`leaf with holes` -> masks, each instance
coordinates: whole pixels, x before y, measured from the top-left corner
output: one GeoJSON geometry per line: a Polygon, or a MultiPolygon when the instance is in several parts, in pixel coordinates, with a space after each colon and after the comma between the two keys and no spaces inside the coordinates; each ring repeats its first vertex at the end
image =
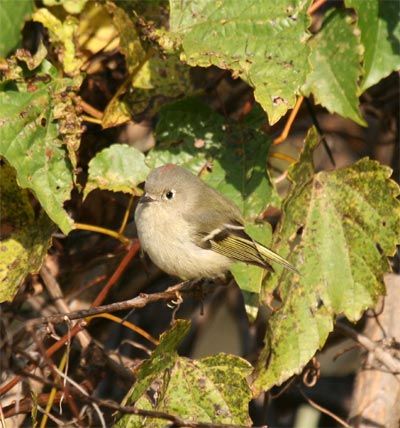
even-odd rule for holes
{"type": "Polygon", "coordinates": [[[1,229],[2,235],[0,249],[0,303],[12,300],[27,275],[31,273],[37,273],[48,250],[51,245],[51,234],[56,231],[56,227],[44,212],[36,215],[29,201],[28,192],[17,185],[15,170],[8,165],[0,165],[0,195],[1,229]]]}
{"type": "Polygon", "coordinates": [[[202,0],[194,2],[182,2],[178,0],[170,0],[170,31],[164,38],[167,49],[173,43],[181,45],[183,51],[181,56],[189,65],[207,67],[213,65],[226,70],[231,70],[235,77],[240,77],[253,87],[255,97],[267,113],[271,124],[275,123],[294,105],[309,68],[308,62],[307,29],[311,22],[306,10],[311,2],[307,0],[273,0],[265,1],[255,0],[223,2],[216,2],[212,0],[202,0]]]}
{"type": "Polygon", "coordinates": [[[271,142],[258,128],[262,121],[254,119],[252,123],[232,121],[227,121],[220,115],[194,98],[189,98],[165,106],[161,109],[159,121],[156,130],[157,139],[161,142],[149,153],[146,159],[147,164],[153,168],[162,164],[171,163],[179,164],[186,167],[195,173],[199,173],[207,163],[212,161],[212,172],[203,172],[202,177],[206,182],[224,194],[238,205],[246,219],[254,220],[263,211],[268,204],[276,203],[277,199],[265,166],[267,155],[271,142]]]}
{"type": "MultiPolygon", "coordinates": [[[[248,404],[251,398],[246,378],[251,373],[252,367],[247,361],[236,356],[221,354],[199,360],[192,360],[188,358],[179,357],[176,350],[177,346],[189,329],[190,325],[187,321],[177,320],[170,331],[163,334],[159,345],[150,358],[142,364],[137,373],[137,381],[125,399],[123,404],[133,405],[138,409],[161,412],[176,416],[192,423],[239,424],[250,425],[251,421],[248,414],[248,404]]],[[[165,420],[135,415],[125,415],[117,422],[116,427],[141,427],[145,423],[146,427],[156,428],[165,426],[165,420]]]]}
{"type": "Polygon", "coordinates": [[[55,53],[58,55],[59,61],[63,68],[66,74],[70,76],[79,75],[83,62],[82,58],[77,53],[77,47],[75,43],[75,40],[78,29],[79,19],[71,15],[66,15],[64,20],[60,19],[55,15],[51,13],[49,9],[43,8],[39,8],[32,16],[33,20],[40,23],[47,28],[50,40],[52,44],[55,53]]]}
{"type": "Polygon", "coordinates": [[[18,182],[21,187],[30,189],[35,195],[49,216],[61,229],[66,235],[72,228],[72,220],[63,208],[64,202],[69,199],[71,190],[73,186],[73,166],[64,142],[61,138],[59,126],[54,116],[59,103],[64,103],[64,97],[60,94],[65,94],[67,88],[75,86],[71,79],[58,78],[57,71],[44,61],[36,82],[25,86],[21,84],[18,88],[14,87],[0,93],[0,154],[16,169],[18,182]]]}
{"type": "Polygon", "coordinates": [[[314,130],[309,136],[298,163],[290,167],[289,176],[295,185],[284,206],[282,220],[275,233],[273,248],[292,263],[301,272],[301,276],[286,272],[278,267],[276,275],[269,275],[262,288],[261,301],[267,302],[269,293],[275,289],[279,289],[282,305],[270,318],[265,347],[257,364],[258,375],[253,386],[255,393],[281,383],[295,373],[299,373],[319,347],[323,345],[331,329],[336,315],[343,314],[351,321],[357,321],[366,309],[373,306],[380,295],[384,294],[383,274],[391,270],[387,256],[392,256],[400,239],[400,204],[396,197],[399,193],[399,186],[390,179],[391,170],[375,161],[363,159],[349,167],[331,171],[314,172],[312,154],[319,141],[314,130]],[[265,369],[266,359],[269,365],[265,369]]]}

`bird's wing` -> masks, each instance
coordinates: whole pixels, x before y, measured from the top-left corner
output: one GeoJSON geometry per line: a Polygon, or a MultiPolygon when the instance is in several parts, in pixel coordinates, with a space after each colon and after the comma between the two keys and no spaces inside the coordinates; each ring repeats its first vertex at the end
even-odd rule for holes
{"type": "Polygon", "coordinates": [[[272,272],[275,271],[259,250],[259,245],[247,235],[243,228],[241,229],[231,227],[235,225],[225,225],[225,228],[208,240],[211,250],[224,255],[229,258],[262,267],[272,272]]]}
{"type": "MultiPolygon", "coordinates": [[[[299,273],[296,268],[283,258],[270,249],[252,239],[245,231],[243,223],[243,219],[239,210],[232,202],[227,203],[227,200],[221,196],[213,194],[211,207],[207,204],[196,204],[197,209],[191,211],[186,220],[195,225],[194,239],[196,244],[202,248],[209,249],[232,259],[259,266],[273,272],[274,270],[270,263],[273,262],[279,264],[295,273],[299,273]]],[[[208,188],[202,198],[207,198],[208,188]]]]}
{"type": "Polygon", "coordinates": [[[265,246],[253,240],[244,230],[243,226],[233,224],[233,225],[227,224],[222,230],[215,230],[215,233],[203,237],[202,243],[203,248],[208,248],[229,258],[251,264],[259,266],[273,272],[274,270],[271,264],[273,262],[281,265],[285,268],[290,270],[298,274],[298,270],[291,264],[272,250],[265,246]]]}

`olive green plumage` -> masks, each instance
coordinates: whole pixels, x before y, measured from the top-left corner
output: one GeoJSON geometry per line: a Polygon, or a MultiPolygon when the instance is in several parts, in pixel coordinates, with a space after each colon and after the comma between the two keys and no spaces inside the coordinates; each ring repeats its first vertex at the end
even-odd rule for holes
{"type": "Polygon", "coordinates": [[[274,271],[270,263],[277,263],[294,272],[299,273],[290,263],[268,248],[252,239],[244,230],[244,221],[239,209],[235,204],[187,170],[176,165],[169,164],[152,170],[145,184],[145,195],[140,200],[135,216],[139,238],[143,248],[161,269],[173,275],[188,279],[215,276],[227,270],[235,260],[259,266],[274,271]]]}

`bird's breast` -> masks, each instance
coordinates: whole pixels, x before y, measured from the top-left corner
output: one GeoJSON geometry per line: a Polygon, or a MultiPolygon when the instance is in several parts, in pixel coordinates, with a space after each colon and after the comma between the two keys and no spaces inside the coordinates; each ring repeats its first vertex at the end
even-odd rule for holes
{"type": "Polygon", "coordinates": [[[155,201],[148,204],[139,204],[135,214],[135,218],[139,239],[143,249],[149,256],[152,261],[162,270],[172,275],[187,279],[200,278],[206,278],[215,277],[228,269],[233,262],[226,257],[211,250],[199,247],[194,241],[194,234],[193,225],[189,223],[182,217],[178,215],[170,215],[160,206],[155,201]]]}

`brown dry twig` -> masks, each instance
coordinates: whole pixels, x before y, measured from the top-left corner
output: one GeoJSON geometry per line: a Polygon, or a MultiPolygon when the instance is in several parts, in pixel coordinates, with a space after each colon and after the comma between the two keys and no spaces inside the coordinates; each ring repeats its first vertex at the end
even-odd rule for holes
{"type": "Polygon", "coordinates": [[[313,4],[310,7],[307,12],[310,15],[315,14],[318,9],[322,7],[322,5],[326,3],[328,1],[326,0],[315,0],[313,4]]]}
{"type": "Polygon", "coordinates": [[[299,391],[301,394],[310,405],[321,412],[329,416],[343,426],[343,427],[348,428],[353,428],[348,423],[341,418],[335,414],[324,407],[318,404],[308,397],[300,387],[299,386],[299,391]]]}
{"type": "MultiPolygon", "coordinates": [[[[139,243],[137,241],[130,244],[127,252],[114,272],[91,305],[91,307],[97,307],[104,301],[112,287],[116,284],[121,275],[129,264],[134,256],[136,255],[140,247],[139,243]]],[[[83,323],[76,323],[69,332],[47,349],[45,353],[46,356],[51,356],[58,350],[63,347],[65,343],[67,343],[81,331],[83,330],[83,323]]],[[[0,396],[7,393],[10,390],[21,380],[21,376],[16,376],[0,388],[0,396]]],[[[25,322],[21,329],[31,327],[36,324],[35,319],[30,321],[25,322]]],[[[65,314],[60,314],[55,317],[61,317],[63,321],[69,321],[73,318],[65,318],[65,314]]],[[[41,317],[39,322],[49,322],[47,321],[42,321],[47,317],[41,317]]],[[[96,313],[101,313],[101,311],[97,311],[96,313]]],[[[79,317],[75,319],[82,318],[79,317]]]]}
{"type": "MultiPolygon", "coordinates": [[[[45,285],[48,292],[52,299],[55,303],[57,310],[63,313],[67,313],[70,309],[64,299],[64,295],[58,282],[51,273],[48,267],[44,263],[40,271],[40,275],[45,285]]],[[[77,337],[83,347],[85,348],[90,344],[91,339],[87,331],[81,331],[77,333],[77,337]]]]}
{"type": "Polygon", "coordinates": [[[185,281],[173,286],[162,292],[148,294],[142,293],[137,297],[124,301],[96,307],[60,314],[53,315],[31,319],[27,321],[24,326],[26,329],[38,324],[55,323],[60,323],[78,319],[82,319],[103,313],[115,312],[117,311],[136,308],[142,308],[150,303],[151,303],[163,300],[170,300],[176,298],[179,292],[183,290],[189,283],[185,281]]]}
{"type": "Polygon", "coordinates": [[[341,322],[336,323],[336,328],[344,334],[354,340],[371,353],[373,353],[377,361],[381,363],[394,375],[400,380],[400,360],[396,359],[392,354],[379,343],[374,342],[366,336],[358,332],[345,324],[341,322]]]}

